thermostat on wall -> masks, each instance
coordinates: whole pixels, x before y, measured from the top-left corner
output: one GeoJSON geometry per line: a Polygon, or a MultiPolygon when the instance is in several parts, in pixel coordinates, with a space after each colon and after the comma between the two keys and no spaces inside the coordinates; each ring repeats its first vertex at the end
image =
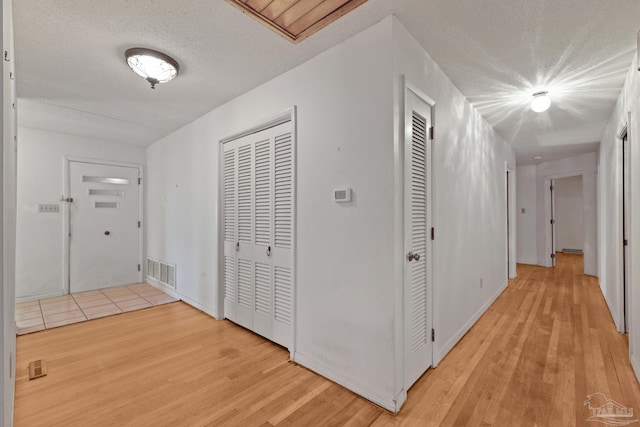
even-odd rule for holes
{"type": "Polygon", "coordinates": [[[333,190],[333,199],[334,201],[339,203],[346,202],[350,202],[351,200],[351,188],[345,188],[341,189],[337,189],[333,190]]]}

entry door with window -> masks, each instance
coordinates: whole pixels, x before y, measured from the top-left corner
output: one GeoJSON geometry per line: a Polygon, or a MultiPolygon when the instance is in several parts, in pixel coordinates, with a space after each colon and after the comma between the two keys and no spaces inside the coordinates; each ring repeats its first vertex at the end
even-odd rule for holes
{"type": "Polygon", "coordinates": [[[290,121],[223,144],[224,268],[224,312],[226,318],[271,340],[286,347],[291,347],[293,334],[293,181],[294,173],[292,128],[290,121]]]}
{"type": "Polygon", "coordinates": [[[430,289],[431,266],[431,166],[431,107],[411,91],[407,89],[407,101],[405,147],[405,207],[405,238],[404,307],[405,339],[405,388],[408,389],[432,364],[432,305],[430,289]]]}
{"type": "Polygon", "coordinates": [[[69,182],[70,186],[69,221],[70,240],[69,249],[69,284],[70,292],[80,292],[141,282],[140,262],[139,169],[134,167],[128,167],[71,161],[69,165],[69,182]]]}

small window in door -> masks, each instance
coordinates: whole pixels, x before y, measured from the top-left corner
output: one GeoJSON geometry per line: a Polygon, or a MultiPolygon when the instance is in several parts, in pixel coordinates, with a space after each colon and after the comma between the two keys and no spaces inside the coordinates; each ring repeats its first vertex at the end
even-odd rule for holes
{"type": "Polygon", "coordinates": [[[83,182],[88,182],[108,184],[125,185],[129,185],[129,179],[125,178],[111,177],[105,177],[87,176],[83,175],[83,182]]]}
{"type": "Polygon", "coordinates": [[[124,191],[119,190],[101,189],[89,189],[89,196],[106,196],[119,197],[123,197],[124,195],[124,191]]]}
{"type": "Polygon", "coordinates": [[[94,204],[94,208],[99,209],[105,209],[103,208],[112,209],[117,209],[119,206],[118,202],[111,202],[95,201],[94,204]]]}

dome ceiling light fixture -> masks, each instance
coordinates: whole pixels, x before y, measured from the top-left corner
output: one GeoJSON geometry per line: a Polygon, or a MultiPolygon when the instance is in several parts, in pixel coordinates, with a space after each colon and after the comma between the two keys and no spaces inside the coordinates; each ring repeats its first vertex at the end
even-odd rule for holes
{"type": "Polygon", "coordinates": [[[151,49],[137,47],[128,49],[125,53],[125,57],[128,65],[136,74],[145,79],[151,84],[151,88],[154,90],[157,84],[169,82],[177,76],[179,71],[179,65],[176,60],[165,54],[151,49]]]}
{"type": "Polygon", "coordinates": [[[541,91],[533,94],[534,98],[530,105],[533,111],[539,113],[546,111],[550,107],[551,101],[547,91],[541,91]]]}

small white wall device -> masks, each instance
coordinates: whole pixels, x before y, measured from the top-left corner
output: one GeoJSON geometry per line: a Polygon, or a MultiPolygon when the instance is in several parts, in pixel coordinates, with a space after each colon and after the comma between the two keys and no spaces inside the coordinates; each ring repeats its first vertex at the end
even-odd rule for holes
{"type": "Polygon", "coordinates": [[[342,188],[340,189],[334,189],[333,192],[333,201],[337,202],[338,203],[350,202],[351,200],[351,188],[342,188]]]}

